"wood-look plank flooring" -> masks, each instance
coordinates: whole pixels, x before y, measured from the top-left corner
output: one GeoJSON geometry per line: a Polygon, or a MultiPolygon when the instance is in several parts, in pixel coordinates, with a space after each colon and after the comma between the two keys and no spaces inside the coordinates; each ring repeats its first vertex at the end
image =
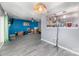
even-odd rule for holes
{"type": "Polygon", "coordinates": [[[4,44],[2,48],[0,48],[0,55],[3,56],[78,56],[74,54],[63,49],[60,48],[56,49],[58,48],[54,46],[43,41],[41,41],[41,36],[38,34],[30,34],[26,35],[24,37],[20,38],[19,38],[15,41],[14,41],[4,44]]]}

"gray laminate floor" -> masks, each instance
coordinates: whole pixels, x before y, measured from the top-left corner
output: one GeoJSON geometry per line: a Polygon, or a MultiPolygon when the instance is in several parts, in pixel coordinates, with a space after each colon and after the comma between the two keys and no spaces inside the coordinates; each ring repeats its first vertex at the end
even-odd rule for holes
{"type": "Polygon", "coordinates": [[[56,47],[52,45],[40,40],[41,38],[39,34],[27,34],[29,35],[25,35],[23,38],[19,38],[15,41],[13,41],[3,45],[3,46],[0,50],[0,55],[3,56],[78,56],[76,55],[71,53],[60,48],[57,49],[56,47]]]}

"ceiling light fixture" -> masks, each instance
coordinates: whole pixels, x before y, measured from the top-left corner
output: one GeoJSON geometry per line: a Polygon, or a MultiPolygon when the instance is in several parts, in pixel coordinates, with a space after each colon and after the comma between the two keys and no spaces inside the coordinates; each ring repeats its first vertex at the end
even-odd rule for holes
{"type": "Polygon", "coordinates": [[[42,3],[38,3],[34,5],[34,11],[39,14],[41,14],[47,11],[47,10],[46,6],[42,3]]]}

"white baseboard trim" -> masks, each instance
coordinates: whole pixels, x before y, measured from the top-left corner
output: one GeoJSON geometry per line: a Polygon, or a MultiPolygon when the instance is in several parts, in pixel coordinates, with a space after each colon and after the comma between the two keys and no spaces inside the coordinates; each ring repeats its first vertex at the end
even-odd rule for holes
{"type": "Polygon", "coordinates": [[[4,42],[0,42],[0,49],[4,44],[4,42]]]}
{"type": "MultiPolygon", "coordinates": [[[[74,54],[79,55],[79,53],[70,49],[67,48],[60,45],[58,45],[59,47],[70,52],[74,54]]],[[[41,40],[46,42],[55,46],[56,44],[47,40],[41,39],[41,40]]]]}

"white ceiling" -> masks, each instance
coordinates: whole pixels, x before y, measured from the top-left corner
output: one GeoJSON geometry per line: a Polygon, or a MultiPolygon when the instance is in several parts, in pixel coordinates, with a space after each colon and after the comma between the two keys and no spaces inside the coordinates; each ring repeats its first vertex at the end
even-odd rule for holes
{"type": "MultiPolygon", "coordinates": [[[[33,9],[34,4],[38,3],[36,2],[3,2],[5,3],[1,3],[1,4],[3,8],[9,15],[9,16],[17,18],[21,18],[26,19],[29,17],[32,17],[38,20],[40,19],[40,15],[36,14],[33,9]]],[[[66,10],[70,8],[75,6],[79,6],[79,3],[77,2],[43,2],[47,7],[47,11],[48,9],[49,13],[54,13],[60,11],[66,10]]]]}

